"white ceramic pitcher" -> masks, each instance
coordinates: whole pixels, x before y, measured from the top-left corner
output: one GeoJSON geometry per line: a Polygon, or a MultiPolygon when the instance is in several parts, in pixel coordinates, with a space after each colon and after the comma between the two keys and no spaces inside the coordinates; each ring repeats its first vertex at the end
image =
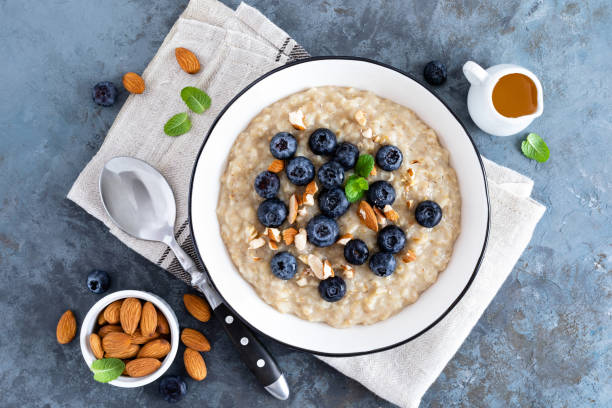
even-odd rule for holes
{"type": "Polygon", "coordinates": [[[463,73],[471,84],[467,100],[469,114],[478,127],[487,133],[498,136],[508,136],[524,130],[533,120],[541,115],[543,111],[543,95],[541,83],[531,71],[517,65],[509,64],[501,64],[493,66],[485,70],[473,61],[467,61],[463,67],[463,73]],[[493,90],[499,79],[506,75],[515,73],[522,74],[530,78],[536,86],[537,92],[537,108],[534,113],[514,118],[503,116],[494,108],[492,97],[493,90]]]}

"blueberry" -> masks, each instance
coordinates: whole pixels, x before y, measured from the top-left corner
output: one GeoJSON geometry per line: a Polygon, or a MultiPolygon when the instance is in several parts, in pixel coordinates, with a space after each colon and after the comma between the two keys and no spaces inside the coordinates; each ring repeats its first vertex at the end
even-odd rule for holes
{"type": "Polygon", "coordinates": [[[115,103],[115,99],[118,94],[117,88],[115,86],[112,82],[104,81],[105,82],[100,82],[93,87],[92,92],[92,96],[95,103],[99,105],[107,107],[111,106],[115,103]]]}
{"type": "Polygon", "coordinates": [[[378,246],[381,251],[395,254],[399,252],[404,248],[406,241],[406,237],[404,231],[400,228],[394,225],[389,225],[384,228],[378,233],[377,240],[378,246]]]}
{"type": "Polygon", "coordinates": [[[415,212],[415,217],[417,222],[422,226],[428,228],[432,228],[436,226],[440,221],[442,217],[442,210],[438,204],[433,201],[428,200],[422,202],[417,205],[415,212]]]}
{"type": "Polygon", "coordinates": [[[302,156],[298,156],[290,160],[285,167],[285,171],[289,181],[295,185],[302,186],[307,184],[314,179],[315,171],[313,163],[307,158],[302,156]]]}
{"type": "Polygon", "coordinates": [[[388,253],[380,252],[375,254],[371,257],[369,262],[369,266],[373,273],[378,276],[383,277],[391,275],[394,271],[396,267],[396,261],[392,253],[388,253]]]}
{"type": "Polygon", "coordinates": [[[110,284],[110,278],[107,272],[100,270],[92,270],[88,276],[87,281],[87,285],[90,291],[94,293],[99,294],[106,292],[109,288],[110,284]]]}
{"type": "Polygon", "coordinates": [[[344,170],[343,166],[339,163],[334,161],[330,161],[322,165],[319,169],[317,175],[320,182],[323,187],[329,189],[335,187],[341,186],[344,181],[344,170]]]}
{"type": "Polygon", "coordinates": [[[339,228],[335,220],[323,215],[317,215],[310,220],[307,225],[307,240],[318,247],[326,247],[332,245],[337,241],[339,234],[339,228]]]}
{"type": "Polygon", "coordinates": [[[287,216],[287,208],[285,204],[280,200],[276,198],[270,198],[263,201],[259,206],[257,212],[257,216],[259,220],[264,226],[269,227],[279,227],[285,220],[287,216]]]}
{"type": "Polygon", "coordinates": [[[355,165],[357,161],[359,154],[358,148],[354,144],[345,142],[339,144],[335,151],[334,160],[340,163],[344,168],[346,170],[352,169],[355,165]]]}
{"type": "Polygon", "coordinates": [[[280,185],[280,181],[277,175],[269,171],[262,171],[255,179],[254,186],[257,193],[263,198],[270,198],[275,197],[279,189],[280,185]]]}
{"type": "Polygon", "coordinates": [[[318,195],[318,204],[322,213],[327,216],[333,218],[337,218],[343,215],[349,208],[350,204],[342,188],[337,187],[325,190],[318,195]]]}
{"type": "Polygon", "coordinates": [[[187,384],[184,379],[180,376],[165,376],[161,378],[159,385],[159,391],[162,395],[164,400],[170,403],[174,403],[179,401],[186,395],[187,391],[187,384]]]}
{"type": "Polygon", "coordinates": [[[367,246],[363,240],[357,239],[352,239],[345,245],[344,252],[344,256],[347,261],[348,262],[355,265],[360,265],[364,264],[367,260],[369,256],[369,251],[367,246]]]}
{"type": "Polygon", "coordinates": [[[395,146],[389,145],[385,145],[378,150],[376,154],[376,162],[378,166],[384,170],[388,171],[392,171],[397,170],[401,166],[403,158],[402,152],[395,146]]]}
{"type": "Polygon", "coordinates": [[[324,155],[328,156],[333,155],[335,151],[337,146],[336,135],[330,130],[325,128],[321,128],[314,131],[311,135],[309,139],[309,145],[312,152],[318,155],[324,155]]]}
{"type": "Polygon", "coordinates": [[[294,277],[297,271],[297,262],[295,257],[288,252],[284,251],[278,253],[271,259],[270,264],[272,273],[277,277],[284,280],[288,280],[294,277]]]}
{"type": "Polygon", "coordinates": [[[287,159],[293,156],[297,149],[297,142],[294,136],[287,132],[280,132],[273,137],[270,142],[270,151],[273,156],[278,159],[287,159]]]}
{"type": "Polygon", "coordinates": [[[372,205],[377,207],[381,209],[387,204],[391,205],[394,201],[396,197],[396,194],[394,189],[390,183],[380,180],[382,181],[377,181],[371,184],[367,192],[367,201],[372,205]]]}
{"type": "Polygon", "coordinates": [[[423,73],[425,80],[431,85],[439,85],[443,84],[446,80],[447,75],[447,71],[445,66],[442,62],[434,60],[429,62],[425,67],[423,73]]]}
{"type": "Polygon", "coordinates": [[[321,297],[325,300],[329,302],[336,302],[342,299],[346,293],[346,284],[342,278],[335,276],[336,277],[331,277],[321,281],[318,288],[321,297]]]}

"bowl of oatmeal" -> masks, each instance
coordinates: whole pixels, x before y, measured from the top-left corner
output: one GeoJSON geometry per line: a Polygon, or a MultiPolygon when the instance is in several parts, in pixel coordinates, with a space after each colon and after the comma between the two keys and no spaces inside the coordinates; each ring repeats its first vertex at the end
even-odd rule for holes
{"type": "Polygon", "coordinates": [[[190,218],[194,243],[212,281],[229,306],[255,329],[289,346],[325,355],[355,355],[387,349],[417,337],[441,320],[462,297],[476,274],[488,237],[489,209],[485,175],[478,152],[461,123],[438,98],[412,78],[391,67],[368,60],[336,57],[310,59],[279,68],[255,81],[228,104],[213,125],[194,167],[190,198],[190,218]]]}

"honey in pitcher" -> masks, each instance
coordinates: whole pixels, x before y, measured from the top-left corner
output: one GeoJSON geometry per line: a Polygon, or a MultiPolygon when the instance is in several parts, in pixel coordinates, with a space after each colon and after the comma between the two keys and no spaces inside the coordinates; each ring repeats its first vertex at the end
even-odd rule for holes
{"type": "Polygon", "coordinates": [[[518,73],[514,73],[503,76],[496,84],[493,90],[492,97],[493,104],[496,110],[502,115],[506,117],[515,118],[531,114],[537,111],[537,89],[535,84],[528,76],[518,73]]]}

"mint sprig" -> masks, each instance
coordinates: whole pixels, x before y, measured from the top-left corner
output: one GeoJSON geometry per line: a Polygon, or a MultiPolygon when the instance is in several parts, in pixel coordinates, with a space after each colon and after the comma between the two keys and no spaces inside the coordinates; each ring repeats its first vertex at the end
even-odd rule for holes
{"type": "Polygon", "coordinates": [[[203,91],[195,87],[188,86],[181,90],[181,97],[190,110],[196,113],[200,114],[210,108],[211,104],[211,98],[203,91]]]}
{"type": "Polygon", "coordinates": [[[90,370],[94,373],[94,380],[99,382],[106,383],[116,379],[122,374],[125,368],[125,364],[122,360],[115,358],[106,358],[102,359],[96,360],[92,363],[90,370]]]}
{"type": "Polygon", "coordinates": [[[366,179],[356,174],[352,174],[348,179],[345,185],[345,194],[349,202],[353,203],[361,199],[366,191],[370,188],[366,179]]]}
{"type": "Polygon", "coordinates": [[[549,149],[545,142],[538,134],[534,133],[529,133],[526,138],[521,145],[521,149],[524,155],[529,158],[535,160],[539,162],[545,162],[549,159],[550,153],[549,149]]]}
{"type": "Polygon", "coordinates": [[[355,166],[355,173],[362,177],[367,178],[370,174],[374,166],[374,157],[368,154],[363,154],[365,155],[360,155],[355,166]]]}
{"type": "Polygon", "coordinates": [[[164,126],[164,132],[169,136],[178,136],[183,134],[187,132],[191,129],[191,122],[187,113],[183,112],[175,115],[169,119],[167,123],[164,126]]]}

